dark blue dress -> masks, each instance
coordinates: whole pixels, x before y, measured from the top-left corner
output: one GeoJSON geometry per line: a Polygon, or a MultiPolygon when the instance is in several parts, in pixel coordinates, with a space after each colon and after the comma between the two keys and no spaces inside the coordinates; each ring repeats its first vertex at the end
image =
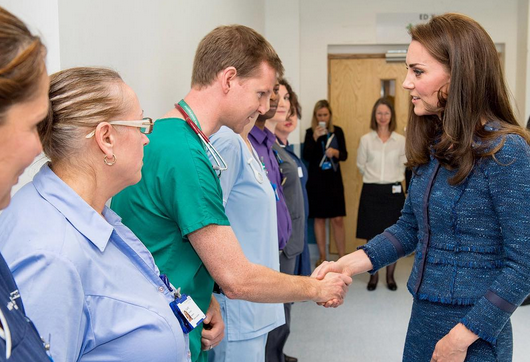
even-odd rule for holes
{"type": "MultiPolygon", "coordinates": [[[[0,361],[19,362],[50,362],[51,360],[46,353],[43,343],[32,322],[26,317],[21,298],[13,298],[15,304],[13,304],[11,294],[16,291],[14,295],[18,295],[18,288],[2,255],[0,253],[0,309],[6,319],[12,340],[11,353],[9,360],[6,359],[6,340],[0,337],[0,361]]],[[[5,332],[5,326],[3,328],[5,332]]]]}

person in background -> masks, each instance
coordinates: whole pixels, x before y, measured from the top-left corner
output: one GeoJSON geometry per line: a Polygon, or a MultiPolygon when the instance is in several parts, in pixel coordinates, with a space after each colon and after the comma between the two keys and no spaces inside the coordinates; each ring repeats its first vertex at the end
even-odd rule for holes
{"type": "MultiPolygon", "coordinates": [[[[291,275],[295,275],[296,258],[303,252],[305,241],[304,242],[306,223],[304,203],[304,195],[300,179],[298,165],[293,158],[285,148],[285,144],[281,143],[274,135],[275,140],[272,149],[279,167],[281,176],[281,186],[284,192],[286,204],[288,208],[290,217],[292,221],[292,233],[284,248],[280,252],[280,271],[291,275]]],[[[284,354],[283,349],[290,333],[291,309],[291,303],[284,303],[285,315],[285,324],[269,332],[266,349],[266,362],[273,362],[296,361],[297,359],[284,354]]],[[[275,133],[277,124],[284,123],[291,112],[290,94],[288,93],[285,80],[279,80],[280,84],[278,94],[279,101],[275,115],[266,121],[266,127],[271,133],[275,133]]]]}
{"type": "MultiPolygon", "coordinates": [[[[387,98],[380,98],[375,103],[372,109],[370,125],[371,131],[361,137],[357,154],[357,166],[363,177],[363,186],[360,199],[358,217],[356,238],[369,240],[381,233],[388,227],[396,223],[400,216],[405,199],[402,183],[405,176],[405,137],[395,132],[397,123],[393,103],[387,98]]],[[[396,263],[386,266],[386,275],[387,287],[392,291],[398,290],[394,277],[396,263]]],[[[370,275],[370,280],[367,286],[368,291],[375,291],[378,281],[378,272],[370,275]]]]}
{"type": "Polygon", "coordinates": [[[276,124],[275,133],[278,143],[283,146],[298,166],[298,172],[300,181],[302,185],[302,191],[304,199],[304,206],[306,227],[304,229],[304,249],[302,253],[297,256],[295,271],[295,275],[310,275],[312,271],[311,269],[307,232],[307,220],[309,213],[309,206],[306,187],[308,176],[307,169],[305,165],[295,152],[293,145],[289,143],[288,138],[291,133],[297,129],[298,121],[301,117],[301,107],[296,94],[292,89],[289,83],[285,79],[281,79],[279,84],[285,86],[288,94],[291,107],[289,114],[284,122],[279,122],[276,124]]]}
{"type": "MultiPolygon", "coordinates": [[[[220,181],[223,192],[223,202],[227,216],[244,253],[250,262],[262,265],[274,270],[279,271],[277,232],[276,200],[274,192],[256,152],[248,139],[248,135],[255,122],[255,118],[247,124],[239,135],[227,127],[223,127],[211,137],[211,142],[230,167],[224,172],[220,181]]],[[[222,316],[225,321],[225,338],[209,353],[209,361],[214,362],[236,361],[265,362],[265,349],[268,332],[281,325],[285,322],[283,306],[277,303],[257,303],[241,300],[230,299],[220,290],[214,295],[221,307],[222,316]]]]}
{"type": "MultiPolygon", "coordinates": [[[[23,22],[0,6],[0,169],[0,209],[4,209],[9,205],[11,198],[11,190],[25,169],[43,149],[37,133],[37,125],[46,117],[48,110],[48,95],[49,81],[45,64],[46,49],[39,37],[32,35],[23,22]]],[[[20,292],[2,253],[0,256],[0,361],[27,362],[25,361],[46,362],[50,361],[40,336],[33,324],[27,316],[23,302],[29,295],[20,292]]],[[[0,236],[5,231],[0,228],[0,236]]]]}
{"type": "Polygon", "coordinates": [[[303,157],[309,164],[307,188],[309,203],[309,217],[314,219],[314,229],[320,255],[317,262],[317,266],[326,260],[326,219],[330,219],[338,252],[341,258],[345,253],[345,237],[344,218],[346,214],[343,183],[340,166],[340,162],[346,160],[348,156],[343,130],[333,124],[332,111],[327,100],[321,100],[316,103],[314,108],[311,127],[306,132],[304,144],[303,157]]]}
{"type": "Polygon", "coordinates": [[[314,274],[320,278],[328,271],[342,271],[348,276],[368,271],[374,272],[415,251],[414,265],[407,285],[413,296],[413,305],[405,344],[403,361],[512,362],[513,343],[510,316],[530,292],[530,255],[527,211],[530,207],[530,136],[518,123],[512,111],[496,47],[489,35],[476,21],[463,15],[449,13],[432,17],[428,23],[413,26],[410,31],[412,38],[406,57],[407,75],[402,87],[410,92],[413,107],[407,127],[406,147],[407,165],[415,169],[402,215],[398,222],[371,240],[357,251],[342,258],[336,263],[326,263],[314,274]]]}
{"type": "Polygon", "coordinates": [[[17,192],[10,207],[0,215],[0,246],[26,299],[26,307],[42,334],[50,339],[50,352],[55,362],[110,360],[143,361],[189,361],[188,339],[169,305],[176,299],[170,284],[163,281],[151,255],[138,238],[121,223],[119,216],[104,205],[106,201],[123,189],[138,182],[141,176],[143,149],[149,142],[146,136],[153,128],[152,120],[145,118],[135,93],[115,71],[99,68],[72,68],[53,74],[50,79],[50,111],[47,118],[39,124],[38,130],[45,154],[51,161],[43,166],[31,182],[17,192]]]}
{"type": "Polygon", "coordinates": [[[206,312],[205,328],[199,327],[190,333],[190,347],[193,361],[206,361],[208,352],[222,341],[224,331],[219,304],[214,296],[214,280],[217,284],[215,291],[231,299],[242,299],[253,302],[282,303],[290,301],[312,300],[316,302],[331,300],[334,307],[342,302],[351,278],[336,274],[323,281],[318,281],[313,278],[290,276],[251,262],[246,257],[225,213],[223,202],[223,193],[219,179],[229,166],[208,139],[224,125],[239,134],[258,114],[263,115],[269,111],[269,101],[278,77],[283,74],[283,66],[277,54],[269,43],[253,29],[240,25],[217,27],[202,39],[196,51],[192,75],[192,87],[188,94],[157,122],[157,132],[152,135],[144,156],[143,178],[138,184],[127,188],[113,198],[111,206],[152,251],[158,265],[182,291],[193,296],[199,308],[206,312]]]}
{"type": "Polygon", "coordinates": [[[258,154],[276,194],[277,207],[278,247],[280,251],[286,247],[287,243],[291,236],[292,232],[292,222],[286,202],[285,194],[282,185],[283,180],[277,156],[272,146],[276,143],[276,138],[273,132],[266,128],[266,121],[275,116],[280,99],[278,94],[280,86],[277,82],[270,96],[270,107],[268,112],[258,116],[256,122],[249,135],[249,139],[258,154]]]}

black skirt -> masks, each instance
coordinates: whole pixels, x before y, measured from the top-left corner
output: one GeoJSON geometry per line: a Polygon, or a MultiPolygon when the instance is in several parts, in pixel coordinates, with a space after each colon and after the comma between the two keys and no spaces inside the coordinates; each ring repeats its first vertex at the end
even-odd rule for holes
{"type": "Polygon", "coordinates": [[[369,240],[381,233],[387,228],[395,224],[401,215],[401,211],[404,204],[405,198],[401,182],[390,184],[372,184],[364,183],[361,194],[358,213],[357,228],[356,238],[369,240]],[[398,186],[401,192],[395,192],[398,186]],[[393,193],[393,186],[396,187],[393,193]]]}

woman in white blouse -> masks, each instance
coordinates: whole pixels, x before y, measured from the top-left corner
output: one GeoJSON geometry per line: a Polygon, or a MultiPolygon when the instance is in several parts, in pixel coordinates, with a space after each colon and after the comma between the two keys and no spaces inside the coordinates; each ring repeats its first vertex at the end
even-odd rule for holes
{"type": "MultiPolygon", "coordinates": [[[[363,186],[359,206],[357,230],[357,238],[369,240],[382,232],[397,221],[400,216],[405,199],[402,184],[404,177],[406,159],[405,154],[405,137],[395,132],[396,126],[396,120],[394,108],[391,101],[387,98],[379,98],[373,106],[370,127],[371,131],[361,137],[357,155],[357,166],[363,177],[363,186]]],[[[395,264],[387,266],[387,285],[390,290],[394,291],[398,288],[394,278],[395,264]]],[[[376,273],[370,277],[367,289],[371,291],[375,290],[378,282],[378,274],[376,273]]]]}

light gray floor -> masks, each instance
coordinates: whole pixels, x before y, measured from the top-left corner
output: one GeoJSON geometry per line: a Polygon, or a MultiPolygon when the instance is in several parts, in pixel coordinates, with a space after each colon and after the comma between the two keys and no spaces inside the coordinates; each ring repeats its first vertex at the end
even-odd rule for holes
{"type": "MultiPolygon", "coordinates": [[[[344,304],[336,309],[326,309],[310,302],[293,304],[291,334],[285,348],[285,353],[298,358],[300,362],[386,362],[401,361],[402,352],[412,303],[412,298],[405,286],[412,266],[413,258],[409,257],[399,261],[396,271],[397,291],[391,292],[386,287],[385,273],[381,273],[377,289],[372,292],[365,290],[369,275],[365,274],[355,277],[344,304]]],[[[530,361],[530,305],[517,309],[512,318],[514,333],[514,362],[523,362],[530,361]]]]}

